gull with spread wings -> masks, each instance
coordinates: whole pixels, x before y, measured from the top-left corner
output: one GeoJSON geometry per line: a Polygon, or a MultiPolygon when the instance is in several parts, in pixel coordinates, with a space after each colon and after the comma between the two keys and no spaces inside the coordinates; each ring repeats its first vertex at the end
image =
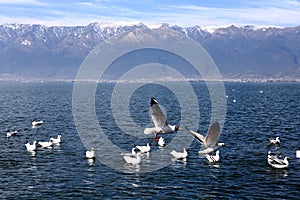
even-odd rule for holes
{"type": "Polygon", "coordinates": [[[200,151],[199,150],[199,154],[210,154],[220,149],[220,148],[225,146],[225,144],[223,143],[217,143],[218,139],[220,135],[220,124],[217,122],[216,122],[212,124],[206,136],[201,135],[201,134],[191,130],[187,127],[185,125],[185,127],[189,133],[195,137],[202,145],[203,143],[204,149],[200,151]]]}
{"type": "Polygon", "coordinates": [[[145,128],[144,132],[145,134],[158,133],[172,133],[179,130],[183,130],[177,125],[172,125],[168,124],[166,117],[160,108],[158,104],[158,102],[155,98],[151,98],[151,103],[150,101],[151,109],[151,117],[155,127],[149,128],[145,128]]]}

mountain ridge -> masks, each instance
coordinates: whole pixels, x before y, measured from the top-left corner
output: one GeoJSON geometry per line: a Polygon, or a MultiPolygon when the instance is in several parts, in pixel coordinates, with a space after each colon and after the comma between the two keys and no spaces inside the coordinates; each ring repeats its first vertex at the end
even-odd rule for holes
{"type": "MultiPolygon", "coordinates": [[[[85,26],[51,26],[20,24],[8,24],[0,25],[0,79],[5,79],[5,77],[21,77],[29,79],[74,79],[77,71],[86,56],[101,42],[117,35],[134,30],[137,28],[148,28],[146,25],[141,23],[133,25],[120,25],[112,26],[95,22],[85,26]]],[[[167,27],[184,34],[190,37],[203,46],[215,62],[224,78],[254,78],[300,79],[300,26],[282,28],[274,27],[265,27],[245,26],[239,27],[235,25],[207,30],[207,28],[198,26],[184,28],[176,25],[171,26],[163,22],[159,27],[167,27]]]]}

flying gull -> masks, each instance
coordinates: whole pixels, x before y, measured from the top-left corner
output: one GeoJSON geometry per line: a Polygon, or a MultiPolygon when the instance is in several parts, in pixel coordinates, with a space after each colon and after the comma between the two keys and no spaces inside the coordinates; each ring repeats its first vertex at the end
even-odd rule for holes
{"type": "Polygon", "coordinates": [[[177,125],[172,125],[168,124],[166,117],[163,113],[158,104],[157,100],[154,98],[152,98],[151,101],[150,106],[151,104],[151,117],[155,127],[149,128],[145,128],[144,133],[146,134],[150,134],[155,132],[158,133],[172,133],[179,130],[183,130],[177,125]]]}
{"type": "Polygon", "coordinates": [[[217,143],[218,139],[220,135],[220,124],[217,122],[216,122],[212,124],[206,136],[201,135],[201,134],[191,130],[187,127],[185,127],[189,133],[195,137],[204,147],[205,149],[198,152],[201,154],[210,154],[225,146],[225,144],[223,143],[217,143]]]}

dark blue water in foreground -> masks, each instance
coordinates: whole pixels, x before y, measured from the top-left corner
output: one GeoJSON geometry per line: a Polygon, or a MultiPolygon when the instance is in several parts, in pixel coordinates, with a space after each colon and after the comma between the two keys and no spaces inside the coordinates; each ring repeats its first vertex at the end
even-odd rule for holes
{"type": "MultiPolygon", "coordinates": [[[[0,88],[0,132],[0,198],[46,199],[50,198],[73,199],[120,198],[149,199],[154,198],[167,199],[297,199],[300,195],[300,160],[295,157],[295,150],[300,147],[300,83],[226,83],[227,105],[227,115],[220,141],[224,142],[229,146],[221,150],[221,162],[217,165],[211,165],[201,156],[196,153],[200,147],[196,140],[192,144],[187,162],[176,161],[162,169],[147,173],[136,172],[131,174],[123,173],[104,165],[96,159],[95,163],[91,163],[83,157],[86,149],[79,138],[73,119],[72,110],[72,97],[73,83],[1,83],[0,88]],[[283,170],[273,169],[266,163],[266,157],[268,150],[272,149],[267,146],[269,139],[276,136],[282,137],[282,142],[279,151],[285,156],[293,158],[290,162],[290,168],[283,170]],[[63,143],[50,149],[38,149],[35,155],[26,151],[24,144],[27,140],[45,141],[51,136],[56,136],[60,133],[63,137],[63,143]],[[46,121],[41,127],[32,129],[31,124],[33,117],[46,121]],[[10,138],[6,137],[6,129],[19,129],[20,133],[10,138]]],[[[156,85],[147,85],[134,92],[130,100],[129,112],[134,122],[143,127],[150,123],[148,106],[151,97],[156,97],[166,110],[170,123],[179,123],[180,117],[179,104],[170,91],[156,85]]],[[[149,158],[142,158],[147,161],[155,156],[155,151],[159,149],[154,143],[151,136],[144,139],[132,140],[130,136],[124,135],[114,122],[108,110],[109,106],[109,94],[112,88],[112,84],[105,84],[98,88],[95,105],[99,123],[108,133],[113,143],[129,151],[133,146],[132,142],[144,144],[150,141],[154,144],[149,158]],[[119,132],[124,137],[118,137],[119,132]]],[[[210,105],[209,96],[205,83],[192,83],[196,90],[201,109],[200,132],[206,133],[210,118],[209,109],[210,105]]],[[[172,139],[173,135],[165,135],[166,143],[172,139]]]]}

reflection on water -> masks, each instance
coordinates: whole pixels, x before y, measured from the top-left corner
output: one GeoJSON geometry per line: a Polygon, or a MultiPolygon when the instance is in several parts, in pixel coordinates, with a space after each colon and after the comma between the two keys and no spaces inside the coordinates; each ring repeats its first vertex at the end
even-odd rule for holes
{"type": "Polygon", "coordinates": [[[87,158],[87,162],[89,166],[93,166],[94,164],[95,159],[91,158],[87,158]]]}
{"type": "Polygon", "coordinates": [[[36,151],[27,151],[28,155],[29,154],[33,157],[37,156],[36,155],[36,151]]]}

